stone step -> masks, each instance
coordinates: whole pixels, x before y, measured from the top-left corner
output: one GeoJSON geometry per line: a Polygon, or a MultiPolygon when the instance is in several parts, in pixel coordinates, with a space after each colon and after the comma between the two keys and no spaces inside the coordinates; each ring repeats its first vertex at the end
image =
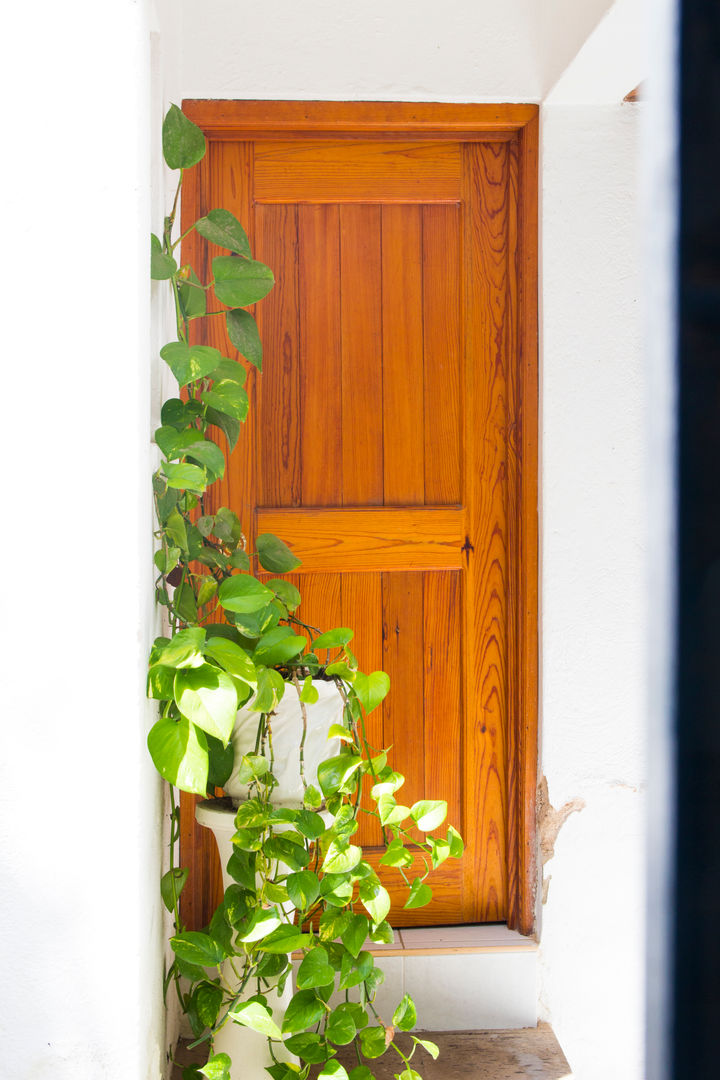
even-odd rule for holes
{"type": "MultiPolygon", "coordinates": [[[[441,1051],[436,1061],[421,1048],[417,1048],[411,1065],[422,1074],[423,1080],[572,1080],[573,1075],[550,1026],[545,1023],[536,1027],[499,1031],[418,1032],[419,1037],[435,1042],[441,1051]]],[[[390,1052],[381,1058],[365,1062],[378,1080],[392,1080],[404,1067],[400,1057],[390,1052]]],[[[201,1048],[191,1052],[182,1040],[176,1051],[176,1059],[183,1065],[202,1062],[204,1058],[201,1048]]],[[[358,1064],[353,1046],[339,1048],[337,1059],[349,1071],[358,1064]]],[[[409,1035],[398,1034],[400,1048],[409,1052],[413,1044],[409,1035]]],[[[176,1066],[171,1080],[181,1080],[181,1068],[176,1066]]]]}

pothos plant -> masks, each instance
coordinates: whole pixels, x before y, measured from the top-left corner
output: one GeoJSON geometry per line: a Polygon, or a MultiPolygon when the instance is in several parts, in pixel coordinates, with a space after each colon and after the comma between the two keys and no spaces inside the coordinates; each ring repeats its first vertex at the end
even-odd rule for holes
{"type": "Polygon", "coordinates": [[[163,458],[152,480],[157,517],[156,598],[167,612],[167,633],[155,641],[150,658],[148,692],[159,704],[159,717],[149,733],[148,746],[155,766],[172,788],[170,868],[161,881],[162,897],[174,920],[173,962],[166,976],[165,991],[172,983],[197,1041],[208,1041],[208,1063],[186,1069],[183,1076],[230,1080],[229,1055],[213,1053],[213,1035],[226,1023],[240,1023],[267,1036],[273,1080],[304,1080],[314,1067],[323,1080],[373,1080],[370,1062],[390,1049],[398,1055],[398,1080],[419,1079],[411,1061],[418,1045],[436,1057],[433,1043],[413,1037],[412,1051],[398,1047],[394,1033],[415,1028],[415,1005],[406,994],[390,1017],[378,1015],[374,993],[384,977],[366,943],[392,942],[389,894],[353,839],[360,813],[379,818],[387,845],[381,864],[395,868],[407,884],[407,908],[424,906],[432,896],[427,874],[446,859],[462,854],[463,842],[453,827],[438,835],[447,807],[443,800],[421,800],[408,808],[396,800],[404,778],[388,765],[386,752],[368,744],[365,721],[389,691],[385,672],[361,673],[350,647],[353,631],[339,627],[323,633],[300,620],[300,591],[281,575],[297,569],[299,561],[278,537],[261,534],[250,551],[235,511],[209,503],[208,490],[222,477],[248,411],[246,364],[262,369],[262,346],[250,306],[262,300],[274,285],[271,269],[254,259],[242,224],[226,209],[213,209],[191,226],[201,237],[229,252],[212,259],[212,279],[204,284],[190,265],[179,265],[176,215],[184,172],[198,163],[207,149],[203,132],[173,105],[163,123],[163,155],[168,166],[180,173],[174,200],[160,236],[152,235],[151,277],[169,282],[175,311],[176,338],[160,349],[182,392],[164,402],[155,439],[163,458]],[[189,872],[173,863],[180,822],[173,789],[211,796],[226,783],[234,765],[231,734],[238,709],[245,704],[258,715],[257,749],[236,763],[251,795],[238,808],[229,873],[233,880],[209,924],[202,932],[184,928],[178,902],[189,872]],[[272,716],[290,682],[300,699],[303,718],[298,730],[301,770],[308,709],[317,697],[316,678],[334,680],[343,699],[343,722],[329,731],[344,747],[320,765],[317,786],[303,779],[304,803],[290,810],[273,805],[272,716]],[[212,318],[223,319],[229,340],[246,363],[198,341],[192,325],[212,318]],[[291,953],[301,953],[294,993],[282,1017],[270,1008],[268,995],[292,979],[291,953]],[[335,1059],[337,1047],[355,1041],[359,1065],[348,1073],[335,1059]],[[291,1065],[276,1058],[281,1043],[301,1062],[291,1065]],[[420,876],[408,876],[419,854],[426,868],[420,876]],[[361,802],[364,779],[370,788],[370,807],[361,802]]]}

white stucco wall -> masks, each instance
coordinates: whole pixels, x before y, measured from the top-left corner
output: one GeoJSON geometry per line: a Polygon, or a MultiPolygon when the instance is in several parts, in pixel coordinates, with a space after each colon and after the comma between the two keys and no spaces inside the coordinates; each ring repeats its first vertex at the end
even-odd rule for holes
{"type": "Polygon", "coordinates": [[[645,470],[647,462],[641,334],[636,169],[639,105],[608,106],[557,106],[544,108],[542,132],[542,322],[541,382],[542,600],[542,767],[555,808],[579,795],[587,807],[568,818],[545,871],[553,876],[542,917],[540,1013],[551,1021],[579,1080],[640,1080],[642,1075],[644,934],[645,640],[645,470]]]}
{"type": "Polygon", "coordinates": [[[0,1041],[3,1075],[23,1080],[158,1080],[164,1054],[161,992],[159,786],[144,746],[149,717],[143,670],[153,623],[151,551],[148,235],[149,227],[149,35],[146,4],[127,0],[68,0],[14,7],[2,40],[3,144],[4,354],[5,510],[2,531],[2,753],[0,757],[0,949],[3,971],[0,1041]]]}

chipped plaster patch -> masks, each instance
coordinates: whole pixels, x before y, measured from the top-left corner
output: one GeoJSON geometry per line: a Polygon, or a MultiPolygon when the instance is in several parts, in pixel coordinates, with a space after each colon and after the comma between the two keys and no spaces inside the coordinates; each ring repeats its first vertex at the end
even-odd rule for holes
{"type": "MultiPolygon", "coordinates": [[[[587,805],[581,797],[575,797],[556,810],[550,803],[548,789],[547,778],[543,775],[538,785],[537,792],[537,822],[541,863],[542,867],[554,854],[554,845],[561,828],[572,813],[581,811],[587,805]]],[[[545,876],[543,871],[542,894],[542,903],[546,904],[551,876],[545,876]]]]}

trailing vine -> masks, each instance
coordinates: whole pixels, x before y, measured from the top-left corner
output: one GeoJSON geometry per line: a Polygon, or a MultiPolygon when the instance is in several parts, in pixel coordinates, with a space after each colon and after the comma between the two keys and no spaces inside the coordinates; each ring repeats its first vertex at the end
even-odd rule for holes
{"type": "Polygon", "coordinates": [[[245,229],[229,210],[213,209],[176,237],[176,218],[184,172],[201,161],[206,149],[204,134],[174,105],[163,124],[163,154],[168,167],[179,171],[177,190],[160,236],[151,236],[151,275],[168,282],[173,298],[177,336],[160,350],[182,392],[164,402],[155,439],[163,458],[152,479],[156,514],[156,599],[166,610],[168,633],[155,641],[149,661],[148,694],[158,702],[159,715],[148,736],[148,749],[161,776],[171,785],[171,864],[161,883],[162,898],[174,921],[173,960],[164,980],[166,993],[172,984],[197,1042],[207,1044],[208,1062],[184,1070],[185,1079],[231,1080],[229,1055],[212,1051],[214,1035],[227,1023],[238,1023],[267,1036],[272,1080],[304,1080],[318,1064],[320,1080],[373,1080],[369,1062],[390,1050],[398,1056],[398,1080],[419,1080],[410,1060],[419,1046],[436,1057],[437,1047],[414,1036],[409,1053],[398,1047],[394,1033],[415,1028],[415,1003],[405,994],[390,1017],[379,1016],[374,995],[384,977],[366,943],[391,943],[390,896],[354,838],[360,813],[378,818],[387,844],[380,864],[394,868],[407,887],[406,908],[421,907],[433,898],[427,875],[448,858],[462,855],[462,839],[452,827],[437,836],[448,809],[443,800],[422,800],[408,807],[396,801],[404,777],[390,768],[385,751],[369,744],[365,720],[390,690],[385,672],[362,673],[351,650],[352,630],[338,627],[323,633],[299,619],[300,591],[284,577],[300,563],[280,538],[264,533],[250,551],[237,514],[228,506],[212,510],[206,493],[222,477],[248,411],[247,366],[262,370],[262,345],[250,307],[263,300],[275,284],[271,269],[253,258],[245,229]],[[204,931],[187,930],[178,903],[189,874],[172,861],[180,828],[174,788],[211,797],[236,772],[249,794],[236,811],[233,853],[227,868],[233,881],[204,931]],[[273,717],[285,692],[298,696],[302,719],[298,732],[302,803],[291,808],[274,805],[273,717]],[[316,678],[334,681],[342,700],[343,721],[328,732],[343,748],[319,765],[316,784],[305,775],[304,752],[309,710],[317,699],[316,678]],[[191,230],[228,252],[212,259],[212,279],[203,284],[192,267],[178,263],[179,244],[191,230]],[[196,343],[191,324],[222,316],[229,341],[243,359],[227,357],[214,347],[196,343]],[[230,739],[241,707],[258,716],[254,748],[236,761],[230,739]],[[268,997],[292,979],[292,952],[301,952],[294,993],[282,1017],[273,1012],[268,997]],[[358,1064],[349,1074],[335,1059],[338,1046],[356,1043],[358,1064]],[[368,776],[370,806],[360,800],[368,776]],[[301,1064],[281,1059],[294,1054],[301,1064]]]}

